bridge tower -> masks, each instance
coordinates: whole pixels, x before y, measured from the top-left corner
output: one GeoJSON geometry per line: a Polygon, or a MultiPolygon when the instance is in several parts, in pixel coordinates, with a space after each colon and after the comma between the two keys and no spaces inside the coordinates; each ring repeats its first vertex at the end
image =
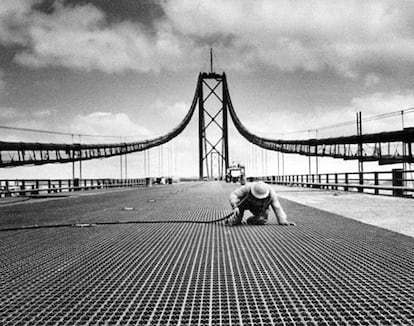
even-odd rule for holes
{"type": "Polygon", "coordinates": [[[228,102],[227,93],[224,88],[226,75],[214,73],[212,68],[210,73],[201,73],[198,98],[199,116],[199,175],[200,179],[206,178],[211,179],[217,178],[223,179],[229,165],[228,140],[228,102]]]}

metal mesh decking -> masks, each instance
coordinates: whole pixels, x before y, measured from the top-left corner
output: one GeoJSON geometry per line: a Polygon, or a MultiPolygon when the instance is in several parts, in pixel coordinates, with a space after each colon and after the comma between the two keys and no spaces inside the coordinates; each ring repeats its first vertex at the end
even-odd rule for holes
{"type": "MultiPolygon", "coordinates": [[[[281,201],[291,218],[299,224],[295,227],[259,226],[226,227],[222,224],[148,224],[29,230],[5,232],[1,234],[0,325],[268,325],[414,325],[414,285],[414,239],[286,201],[281,201]]],[[[209,209],[204,201],[197,209],[194,201],[184,202],[162,218],[218,218],[226,209],[218,196],[215,205],[223,208],[209,209]]],[[[193,193],[196,201],[205,197],[202,192],[212,192],[211,186],[202,186],[193,193]]],[[[184,186],[184,191],[178,192],[168,200],[183,200],[187,191],[184,186]]],[[[213,191],[226,195],[230,189],[220,186],[213,191]]]]}

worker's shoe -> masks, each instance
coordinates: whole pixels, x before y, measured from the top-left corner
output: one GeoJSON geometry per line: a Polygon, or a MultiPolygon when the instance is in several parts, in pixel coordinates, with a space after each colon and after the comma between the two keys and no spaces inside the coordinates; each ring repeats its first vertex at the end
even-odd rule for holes
{"type": "Polygon", "coordinates": [[[267,216],[252,216],[247,219],[247,224],[252,225],[265,225],[267,222],[267,216]]]}

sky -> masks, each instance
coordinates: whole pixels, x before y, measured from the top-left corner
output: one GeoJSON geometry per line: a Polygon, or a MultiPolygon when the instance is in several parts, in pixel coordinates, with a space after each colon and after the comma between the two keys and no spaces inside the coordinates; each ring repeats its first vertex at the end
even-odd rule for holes
{"type": "MultiPolygon", "coordinates": [[[[412,84],[414,73],[414,4],[411,0],[368,0],[362,1],[308,0],[141,0],[70,0],[64,1],[0,0],[0,125],[83,134],[113,135],[117,137],[81,137],[80,142],[104,142],[124,140],[139,140],[167,133],[183,119],[191,104],[199,72],[210,71],[209,50],[213,48],[214,70],[219,73],[226,72],[233,104],[241,120],[250,131],[264,137],[285,138],[329,137],[355,133],[356,125],[343,130],[336,128],[319,128],[344,121],[353,121],[358,110],[365,117],[414,107],[414,90],[412,84]]],[[[170,144],[150,151],[151,174],[196,176],[198,172],[197,123],[195,115],[187,130],[170,144]]],[[[252,174],[276,173],[277,153],[261,151],[244,141],[231,126],[230,131],[230,159],[247,165],[252,174]],[[266,163],[256,162],[263,157],[267,158],[266,163]]],[[[71,164],[0,169],[0,178],[56,177],[67,178],[72,176],[71,164]]],[[[83,177],[120,177],[120,157],[82,163],[83,177]]],[[[0,130],[1,141],[78,142],[78,137],[0,130]]],[[[295,155],[284,155],[284,173],[307,173],[309,159],[295,155]]],[[[357,163],[320,158],[319,172],[330,172],[338,169],[355,171],[357,163]]],[[[362,125],[365,132],[401,129],[401,117],[362,125]]],[[[143,176],[145,164],[143,153],[128,155],[128,177],[143,176]]],[[[407,114],[404,118],[405,127],[414,126],[413,116],[407,114]]],[[[125,177],[125,158],[122,171],[125,177]]]]}

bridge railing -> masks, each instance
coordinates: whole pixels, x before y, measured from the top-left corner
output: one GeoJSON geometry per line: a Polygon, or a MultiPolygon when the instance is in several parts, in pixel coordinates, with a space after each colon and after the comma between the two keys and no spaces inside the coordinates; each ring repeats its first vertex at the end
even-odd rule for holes
{"type": "Polygon", "coordinates": [[[360,172],[338,173],[314,174],[284,175],[274,176],[251,177],[247,181],[262,180],[268,183],[275,184],[322,189],[350,191],[369,193],[377,195],[386,195],[399,196],[414,197],[414,170],[393,169],[392,171],[379,171],[358,173],[360,172]]]}
{"type": "Polygon", "coordinates": [[[119,187],[130,187],[149,186],[158,181],[157,178],[116,179],[111,179],[105,178],[107,179],[10,179],[0,180],[0,197],[21,196],[25,196],[56,193],[65,193],[84,190],[101,189],[119,187]]]}

